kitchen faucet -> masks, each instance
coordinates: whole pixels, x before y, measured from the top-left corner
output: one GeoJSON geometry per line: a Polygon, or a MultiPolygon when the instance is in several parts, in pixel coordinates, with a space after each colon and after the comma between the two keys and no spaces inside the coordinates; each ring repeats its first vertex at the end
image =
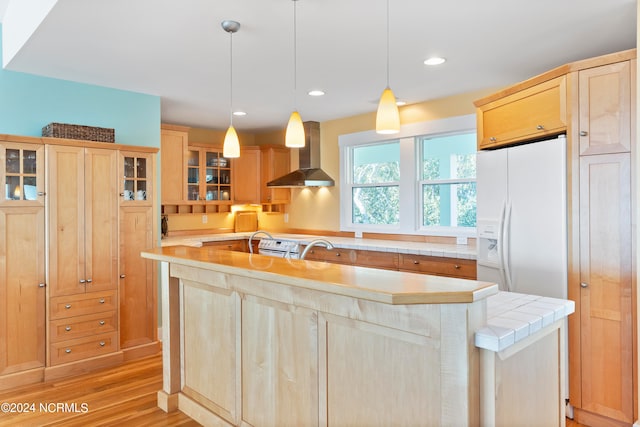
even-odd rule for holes
{"type": "Polygon", "coordinates": [[[252,241],[254,237],[258,234],[264,234],[269,237],[267,238],[273,239],[272,235],[269,233],[265,231],[261,230],[257,230],[250,235],[248,243],[248,248],[250,253],[253,254],[253,250],[252,241]]]}
{"type": "Polygon", "coordinates": [[[333,249],[334,247],[328,240],[324,239],[315,239],[310,242],[305,248],[300,256],[301,261],[302,260],[306,258],[305,257],[308,251],[314,246],[315,246],[319,245],[324,246],[329,250],[333,249]]]}

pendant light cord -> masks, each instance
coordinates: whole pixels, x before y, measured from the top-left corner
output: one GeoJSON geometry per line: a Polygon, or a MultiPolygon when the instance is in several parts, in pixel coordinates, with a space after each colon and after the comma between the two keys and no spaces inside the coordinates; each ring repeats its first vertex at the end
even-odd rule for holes
{"type": "Polygon", "coordinates": [[[294,7],[293,8],[293,47],[294,79],[294,91],[293,95],[294,105],[294,110],[297,110],[297,14],[296,12],[297,0],[293,0],[294,7]]]}
{"type": "Polygon", "coordinates": [[[230,126],[233,126],[233,40],[232,42],[233,36],[233,32],[229,32],[230,36],[230,97],[229,101],[230,121],[230,126]]]}
{"type": "Polygon", "coordinates": [[[386,0],[386,66],[387,64],[386,71],[386,81],[387,85],[385,86],[389,87],[389,83],[390,79],[389,77],[390,71],[390,57],[389,50],[390,52],[389,43],[389,37],[390,39],[389,32],[389,0],[386,0]]]}

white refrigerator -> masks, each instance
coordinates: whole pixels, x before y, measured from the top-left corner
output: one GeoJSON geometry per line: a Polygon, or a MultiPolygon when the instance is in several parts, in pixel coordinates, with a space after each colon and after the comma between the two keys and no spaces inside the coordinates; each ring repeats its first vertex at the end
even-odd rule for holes
{"type": "Polygon", "coordinates": [[[562,135],[549,140],[489,151],[477,152],[477,228],[478,232],[477,277],[481,280],[498,283],[501,290],[567,299],[567,201],[566,178],[566,137],[562,135]]]}

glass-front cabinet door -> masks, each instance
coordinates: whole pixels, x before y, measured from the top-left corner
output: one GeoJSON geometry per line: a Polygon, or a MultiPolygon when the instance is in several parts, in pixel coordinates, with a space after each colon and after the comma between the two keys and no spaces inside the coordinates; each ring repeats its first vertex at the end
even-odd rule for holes
{"type": "Polygon", "coordinates": [[[0,177],[4,184],[0,189],[0,204],[20,205],[43,204],[44,188],[44,146],[35,144],[5,142],[0,144],[0,177]]]}
{"type": "Polygon", "coordinates": [[[153,172],[152,167],[152,154],[135,152],[120,151],[120,168],[121,174],[120,193],[121,201],[139,204],[151,204],[153,195],[152,192],[153,172]]]}
{"type": "Polygon", "coordinates": [[[208,202],[231,201],[231,162],[222,156],[222,152],[200,147],[190,147],[187,162],[187,194],[188,200],[202,200],[208,202]]]}

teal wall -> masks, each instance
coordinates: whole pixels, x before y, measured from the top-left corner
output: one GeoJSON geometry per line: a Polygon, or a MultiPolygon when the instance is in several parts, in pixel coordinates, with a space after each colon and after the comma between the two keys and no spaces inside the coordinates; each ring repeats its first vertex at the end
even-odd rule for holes
{"type": "MultiPolygon", "coordinates": [[[[51,122],[66,123],[109,128],[115,129],[115,141],[121,144],[160,147],[160,98],[156,96],[61,80],[5,70],[0,68],[0,134],[8,134],[30,136],[42,136],[42,127],[51,122]]],[[[2,28],[0,24],[0,56],[2,53],[2,28]]]]}

